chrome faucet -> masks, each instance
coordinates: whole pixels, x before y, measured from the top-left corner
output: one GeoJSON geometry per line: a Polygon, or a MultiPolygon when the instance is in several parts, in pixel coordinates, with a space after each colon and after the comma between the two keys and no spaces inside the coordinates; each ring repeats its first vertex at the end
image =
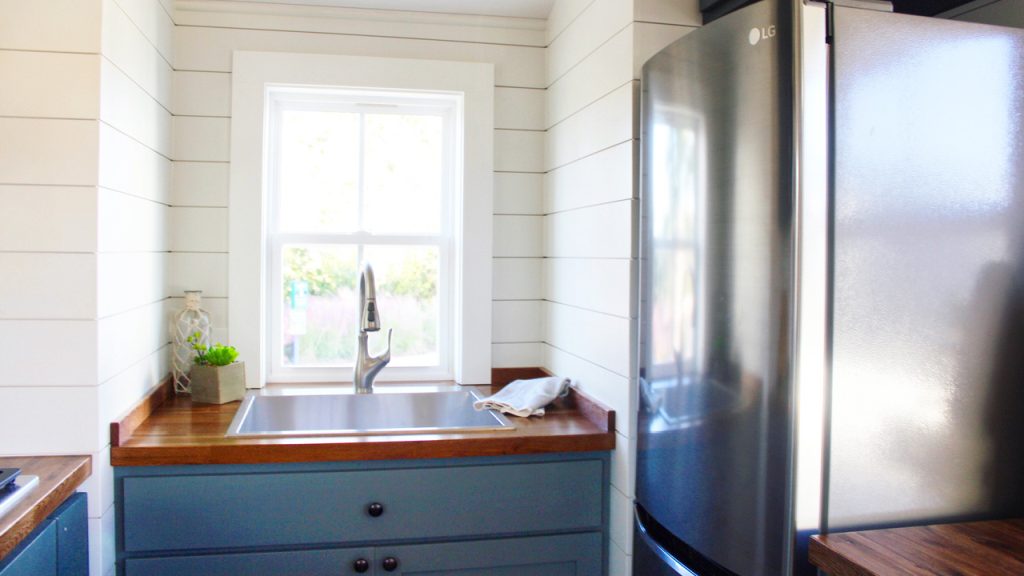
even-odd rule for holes
{"type": "Polygon", "coordinates": [[[388,343],[386,351],[378,357],[374,358],[368,353],[368,333],[380,331],[380,320],[376,302],[374,277],[372,267],[366,262],[360,275],[359,290],[359,325],[358,346],[353,379],[356,394],[367,394],[373,392],[373,381],[375,377],[390,361],[392,329],[388,329],[388,343]]]}

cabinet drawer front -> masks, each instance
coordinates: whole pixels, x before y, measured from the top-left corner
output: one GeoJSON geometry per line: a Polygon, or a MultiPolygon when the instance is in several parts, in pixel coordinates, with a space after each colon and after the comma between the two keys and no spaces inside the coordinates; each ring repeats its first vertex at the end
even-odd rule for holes
{"type": "Polygon", "coordinates": [[[575,461],[498,465],[327,472],[290,472],[249,474],[127,477],[123,479],[124,545],[127,552],[380,541],[397,539],[457,537],[562,530],[600,529],[602,525],[604,464],[600,459],[575,461]],[[375,502],[383,505],[383,513],[373,518],[367,513],[367,507],[375,502]]]}
{"type": "Polygon", "coordinates": [[[384,573],[379,569],[383,558],[394,558],[399,566],[395,573],[405,576],[592,576],[605,573],[603,567],[602,535],[598,533],[575,534],[448,543],[381,547],[376,550],[378,574],[384,573]]]}
{"type": "Polygon", "coordinates": [[[192,575],[215,576],[347,576],[356,574],[353,565],[357,559],[365,559],[372,567],[374,560],[371,549],[367,548],[275,552],[186,556],[163,558],[129,559],[125,561],[125,576],[175,576],[192,575]]]}

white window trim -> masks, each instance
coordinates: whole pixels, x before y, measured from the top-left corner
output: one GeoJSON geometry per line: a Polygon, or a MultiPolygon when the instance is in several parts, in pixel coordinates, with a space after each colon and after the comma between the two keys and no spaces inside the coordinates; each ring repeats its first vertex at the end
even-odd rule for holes
{"type": "Polygon", "coordinates": [[[237,51],[233,52],[230,187],[229,194],[228,335],[245,362],[247,387],[262,387],[266,381],[266,253],[265,249],[267,193],[265,168],[265,101],[267,85],[332,86],[387,90],[417,90],[461,93],[464,99],[463,124],[457,131],[463,140],[464,157],[459,160],[463,186],[455,188],[453,223],[454,307],[453,337],[455,381],[466,385],[490,382],[491,335],[493,160],[493,64],[461,62],[334,55],[237,51]]]}

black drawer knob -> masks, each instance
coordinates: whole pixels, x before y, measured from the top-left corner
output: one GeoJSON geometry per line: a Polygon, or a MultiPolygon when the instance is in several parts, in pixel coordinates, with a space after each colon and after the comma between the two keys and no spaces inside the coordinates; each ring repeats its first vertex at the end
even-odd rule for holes
{"type": "Polygon", "coordinates": [[[356,573],[366,573],[370,567],[370,563],[366,559],[360,558],[355,560],[353,564],[353,568],[356,573]]]}
{"type": "Polygon", "coordinates": [[[388,557],[383,559],[382,566],[384,570],[390,572],[396,570],[398,566],[398,560],[393,557],[388,557]]]}
{"type": "Polygon", "coordinates": [[[374,502],[369,505],[367,509],[368,513],[371,517],[380,517],[384,512],[384,507],[381,503],[374,502]]]}

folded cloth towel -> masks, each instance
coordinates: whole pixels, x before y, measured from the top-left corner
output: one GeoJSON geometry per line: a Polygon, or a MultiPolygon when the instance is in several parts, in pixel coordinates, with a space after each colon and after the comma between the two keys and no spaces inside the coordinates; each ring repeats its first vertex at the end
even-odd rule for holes
{"type": "Polygon", "coordinates": [[[494,409],[504,413],[522,417],[527,417],[533,415],[541,416],[545,414],[544,407],[555,399],[567,395],[570,382],[569,378],[553,377],[546,377],[526,380],[516,380],[510,383],[493,395],[475,402],[474,406],[477,410],[494,409]]]}

